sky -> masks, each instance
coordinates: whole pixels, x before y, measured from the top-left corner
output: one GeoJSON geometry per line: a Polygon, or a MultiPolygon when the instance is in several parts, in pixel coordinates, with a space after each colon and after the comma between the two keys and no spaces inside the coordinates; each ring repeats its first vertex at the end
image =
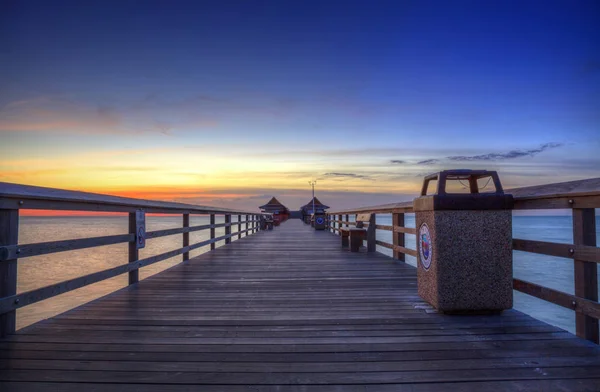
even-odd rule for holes
{"type": "Polygon", "coordinates": [[[49,1],[0,0],[0,181],[215,206],[255,209],[274,195],[292,210],[311,200],[310,180],[317,180],[316,195],[335,209],[411,200],[418,193],[424,175],[444,169],[464,168],[497,170],[505,188],[600,177],[600,1],[382,1],[232,1],[49,1]]]}

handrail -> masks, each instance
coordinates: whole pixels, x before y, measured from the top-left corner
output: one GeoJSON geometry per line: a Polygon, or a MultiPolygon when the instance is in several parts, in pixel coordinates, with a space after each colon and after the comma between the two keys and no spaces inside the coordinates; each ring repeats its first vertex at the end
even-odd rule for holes
{"type": "Polygon", "coordinates": [[[216,213],[243,214],[257,214],[259,211],[246,211],[195,205],[173,202],[168,202],[124,197],[94,193],[84,192],[0,182],[0,209],[36,209],[59,210],[94,211],[111,212],[135,212],[138,208],[150,213],[183,213],[206,214],[216,213]]]}
{"type": "Polygon", "coordinates": [[[600,190],[600,178],[591,178],[593,179],[588,179],[573,181],[532,186],[515,188],[505,190],[505,192],[513,195],[516,199],[539,198],[559,198],[567,195],[573,197],[597,195],[600,190]]]}
{"type": "Polygon", "coordinates": [[[381,214],[385,213],[404,212],[412,212],[413,203],[411,200],[406,202],[395,203],[382,205],[362,207],[352,209],[340,210],[328,211],[327,214],[331,215],[346,214],[369,213],[377,213],[381,214]]]}
{"type": "MultiPolygon", "coordinates": [[[[598,297],[597,265],[600,261],[600,248],[596,245],[595,208],[600,208],[600,178],[582,180],[509,189],[504,192],[514,197],[514,210],[549,209],[571,209],[573,216],[573,244],[555,243],[514,238],[512,242],[513,250],[542,254],[570,259],[574,262],[575,274],[575,295],[569,294],[515,278],[512,283],[514,289],[546,301],[574,310],[576,314],[576,329],[577,335],[599,344],[598,321],[600,317],[600,305],[598,297]]],[[[416,235],[416,228],[404,228],[404,214],[412,212],[413,201],[333,211],[327,213],[331,232],[339,234],[341,228],[353,225],[349,218],[350,214],[364,213],[381,214],[392,214],[393,225],[375,225],[377,230],[393,231],[393,244],[378,240],[373,236],[372,240],[377,245],[393,250],[395,259],[405,261],[405,253],[417,258],[417,250],[405,248],[405,234],[416,235]]]]}
{"type": "Polygon", "coordinates": [[[262,216],[270,214],[177,203],[129,198],[91,193],[39,187],[0,182],[0,337],[15,331],[16,323],[15,311],[20,308],[124,273],[129,273],[129,284],[138,283],[138,272],[140,268],[180,255],[183,261],[189,260],[189,251],[209,245],[212,250],[217,242],[224,241],[228,245],[233,238],[241,239],[243,233],[247,235],[256,233],[259,229],[258,223],[262,216]],[[129,259],[128,263],[19,294],[16,293],[17,275],[17,264],[19,259],[52,253],[91,248],[121,243],[129,243],[129,259]],[[129,233],[124,234],[26,244],[18,244],[19,209],[65,210],[127,213],[129,218],[129,233]],[[136,212],[140,210],[151,213],[162,213],[182,215],[182,227],[146,232],[144,238],[150,240],[161,237],[182,234],[182,247],[140,260],[137,245],[136,212]],[[189,233],[201,230],[210,230],[210,239],[193,244],[189,244],[189,233]],[[190,226],[190,215],[210,215],[210,224],[190,226]],[[216,238],[215,228],[225,228],[225,235],[216,238]],[[216,224],[215,215],[223,215],[226,222],[216,224]],[[239,221],[231,222],[231,215],[237,215],[239,221]],[[231,232],[231,226],[237,226],[237,232],[231,232]],[[241,230],[244,222],[245,229],[241,230]]]}
{"type": "MultiPolygon", "coordinates": [[[[561,208],[587,208],[588,204],[600,204],[597,197],[600,197],[600,178],[594,178],[582,180],[508,189],[504,191],[507,194],[512,194],[515,200],[515,209],[550,208],[548,209],[561,208]],[[529,200],[539,200],[542,199],[555,199],[554,201],[546,200],[548,201],[533,204],[528,203],[529,200]]],[[[366,213],[377,213],[382,214],[387,213],[402,212],[407,213],[412,212],[413,201],[403,202],[347,209],[328,211],[328,215],[366,213]]]]}

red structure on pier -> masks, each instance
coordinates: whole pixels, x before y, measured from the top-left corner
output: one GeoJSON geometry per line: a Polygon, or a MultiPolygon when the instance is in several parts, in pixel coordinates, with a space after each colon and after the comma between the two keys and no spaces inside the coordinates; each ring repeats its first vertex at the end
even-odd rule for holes
{"type": "Polygon", "coordinates": [[[275,227],[289,218],[290,212],[288,208],[286,207],[273,196],[272,199],[266,204],[259,207],[263,212],[269,213],[273,214],[273,220],[275,227]]]}

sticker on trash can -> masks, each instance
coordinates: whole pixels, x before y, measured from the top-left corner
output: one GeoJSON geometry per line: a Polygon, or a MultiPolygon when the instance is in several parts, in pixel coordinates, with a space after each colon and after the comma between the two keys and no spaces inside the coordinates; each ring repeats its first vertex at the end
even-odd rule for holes
{"type": "Polygon", "coordinates": [[[431,264],[432,256],[433,251],[431,238],[429,230],[427,224],[423,223],[419,230],[419,252],[422,265],[427,270],[429,269],[431,264]]]}
{"type": "Polygon", "coordinates": [[[323,217],[317,217],[316,219],[316,223],[320,225],[321,225],[325,222],[324,221],[323,217]]]}

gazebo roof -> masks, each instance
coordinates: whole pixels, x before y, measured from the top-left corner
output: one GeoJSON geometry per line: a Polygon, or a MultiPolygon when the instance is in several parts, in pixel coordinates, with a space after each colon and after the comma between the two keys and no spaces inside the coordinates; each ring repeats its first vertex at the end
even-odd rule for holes
{"type": "Polygon", "coordinates": [[[281,209],[282,210],[288,210],[285,206],[274,197],[272,197],[268,203],[259,207],[260,209],[271,210],[281,209]]]}
{"type": "MultiPolygon", "coordinates": [[[[322,209],[327,209],[331,207],[325,205],[319,201],[317,197],[314,197],[314,203],[315,207],[319,207],[322,209]]],[[[312,205],[313,199],[311,199],[307,204],[301,207],[303,209],[312,209],[313,203],[312,205]]]]}

